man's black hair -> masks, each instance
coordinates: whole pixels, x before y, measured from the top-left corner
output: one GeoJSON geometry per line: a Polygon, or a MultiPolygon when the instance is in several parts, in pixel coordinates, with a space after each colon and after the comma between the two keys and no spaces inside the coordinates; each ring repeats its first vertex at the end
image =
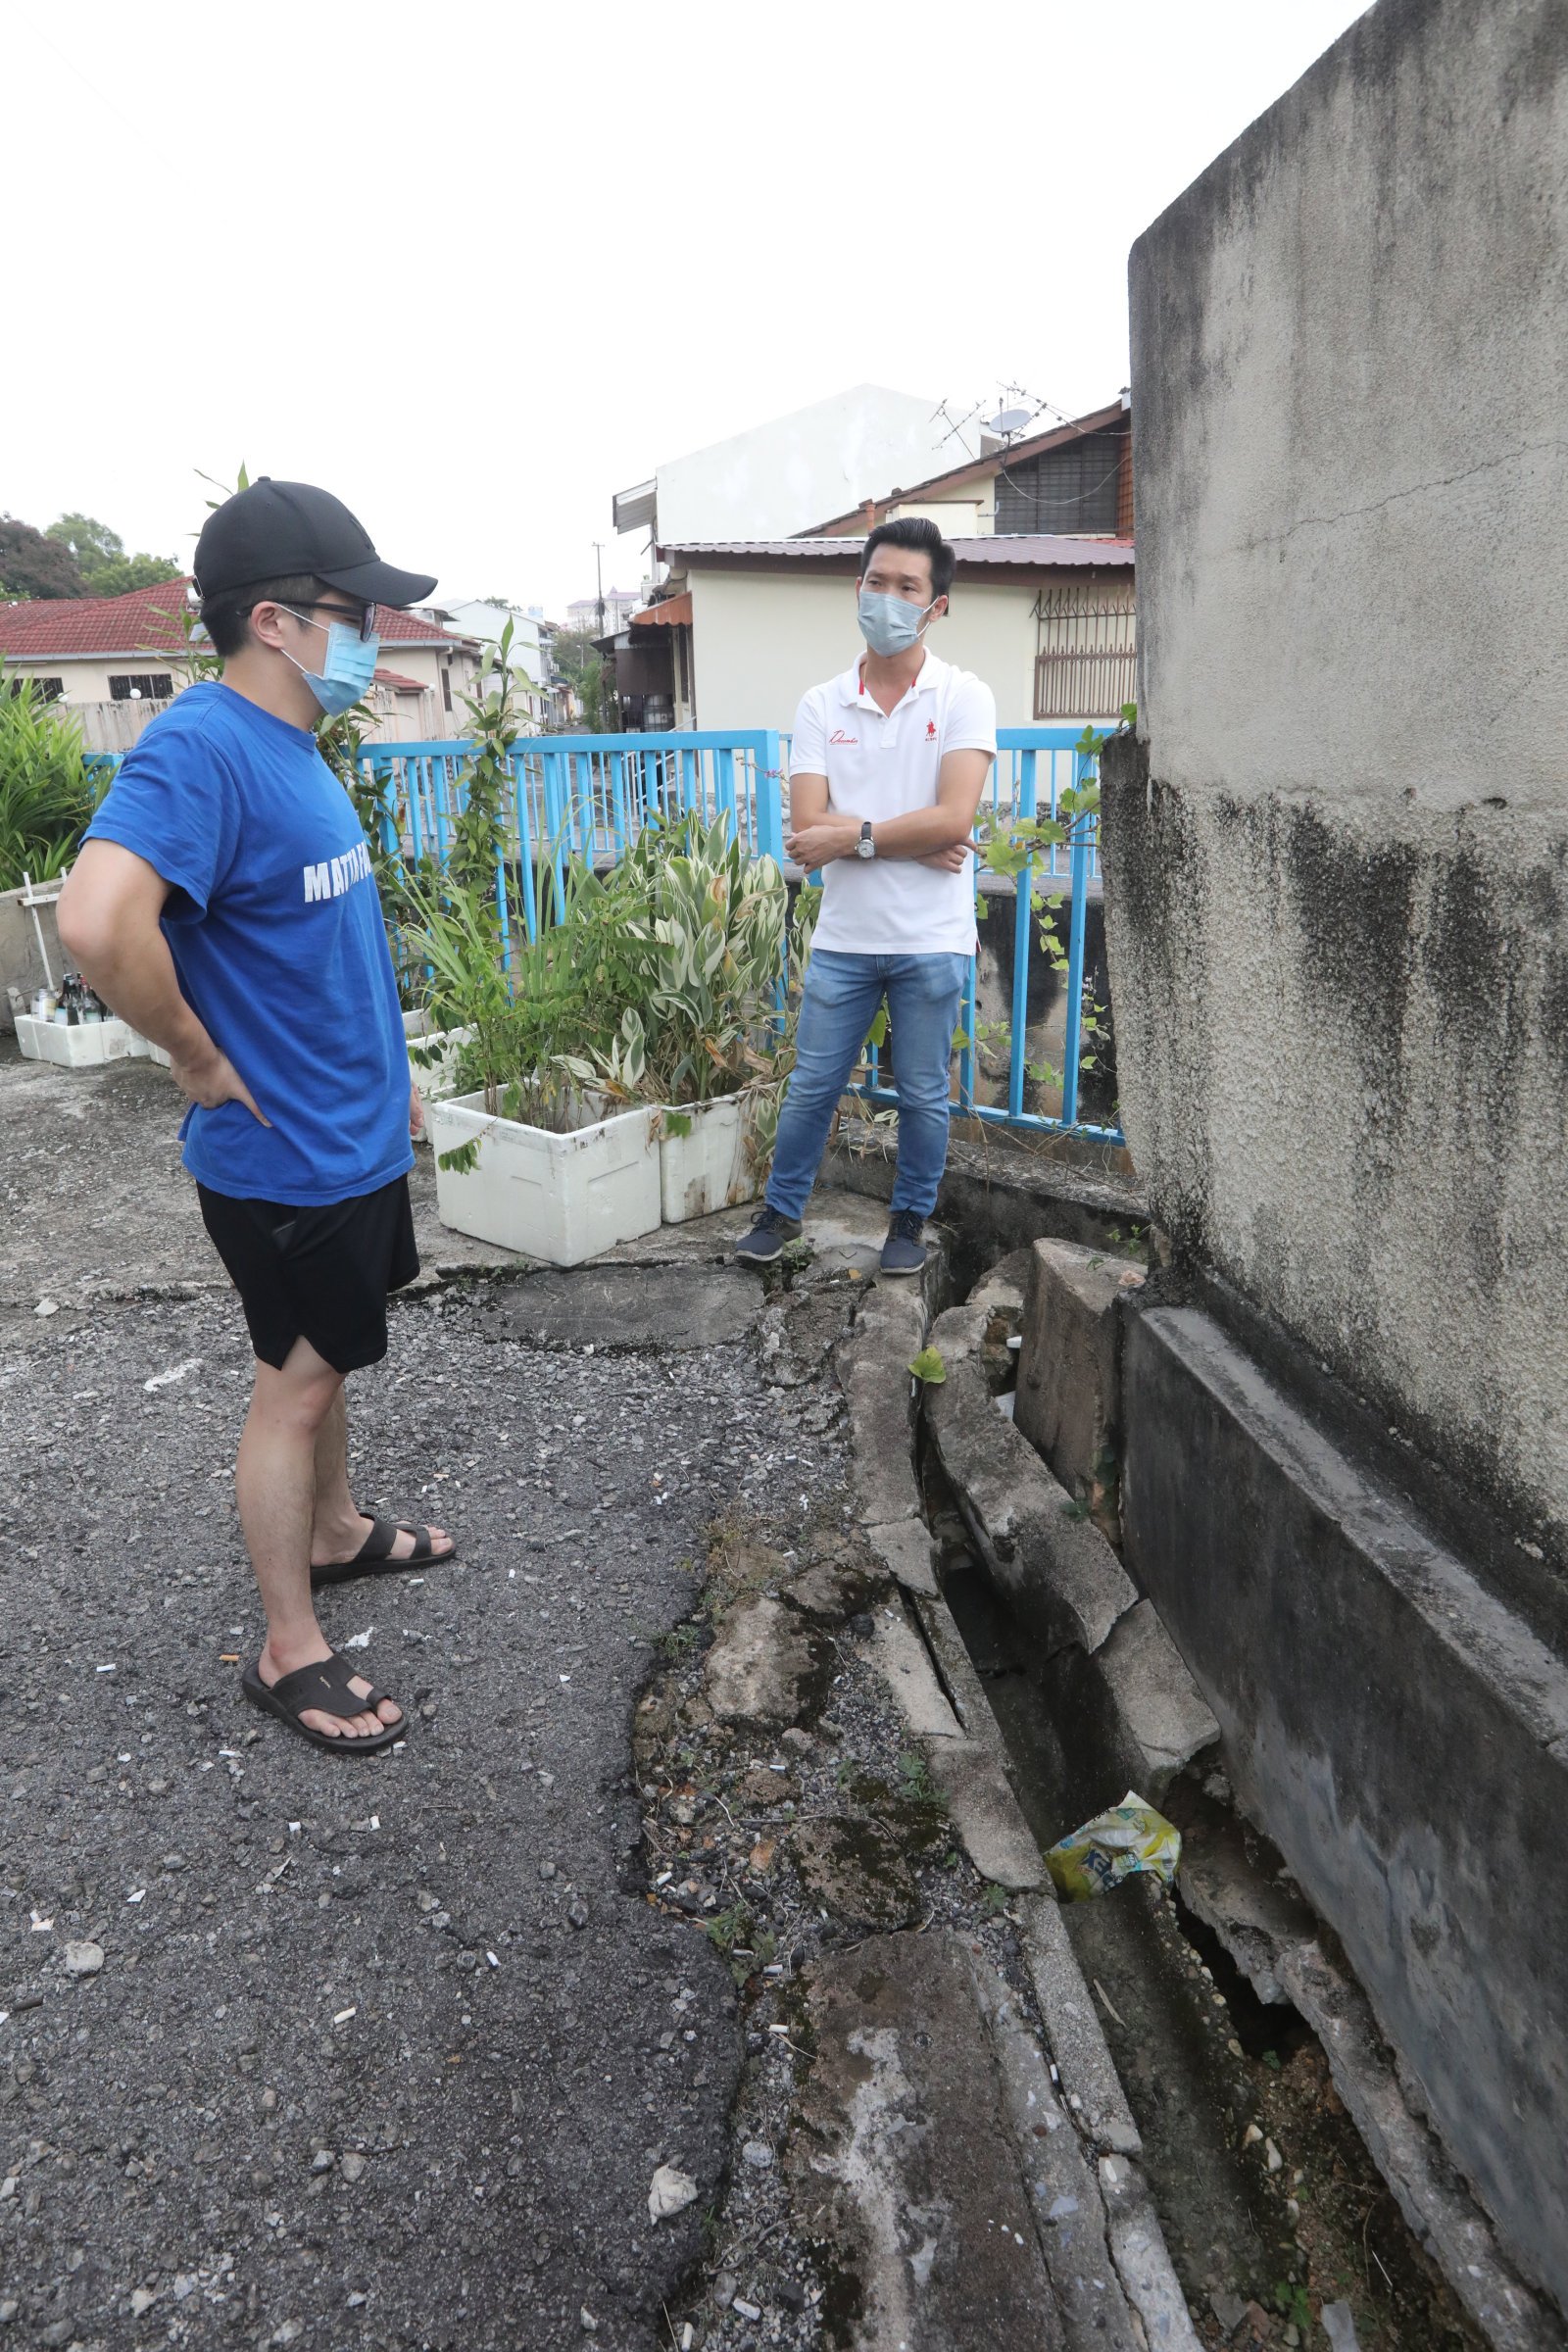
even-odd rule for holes
{"type": "Polygon", "coordinates": [[[928,517],[905,516],[876,525],[866,539],[860,565],[861,576],[868,570],[874,551],[879,545],[889,544],[928,554],[930,561],[934,598],[950,594],[956,564],[956,551],[943,537],[938,525],[928,517]]]}
{"type": "Polygon", "coordinates": [[[312,575],[289,575],[216,597],[203,603],[200,615],[215,651],[223,661],[238,653],[247,641],[250,612],[263,601],[288,605],[303,605],[317,600],[322,592],[323,583],[312,575]]]}

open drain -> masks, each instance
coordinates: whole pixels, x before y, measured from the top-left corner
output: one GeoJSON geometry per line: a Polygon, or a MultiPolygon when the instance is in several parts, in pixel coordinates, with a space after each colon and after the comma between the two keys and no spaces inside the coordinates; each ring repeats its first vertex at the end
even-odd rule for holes
{"type": "MultiPolygon", "coordinates": [[[[1101,1899],[1063,1906],[1061,1916],[1143,2141],[1142,2160],[1173,2261],[1201,2341],[1210,2346],[1323,2345],[1323,2307],[1362,2352],[1477,2352],[1484,2339],[1407,2226],[1336,2088],[1323,2047],[1309,2023],[1262,1971],[1265,1996],[1234,1958],[1218,1927],[1151,1878],[1133,1878],[1101,1899]]],[[[1019,1805],[1042,1850],[1125,1793],[1126,1751],[1116,1743],[1091,1663],[1068,1643],[1052,1649],[989,1571],[970,1534],[971,1499],[954,1488],[932,1444],[919,1452],[922,1494],[942,1592],[1000,1727],[1019,1805]]],[[[1216,1839],[1271,1884],[1280,1860],[1237,1821],[1212,1751],[1160,1789],[1142,1789],[1200,1848],[1216,1839]]]]}

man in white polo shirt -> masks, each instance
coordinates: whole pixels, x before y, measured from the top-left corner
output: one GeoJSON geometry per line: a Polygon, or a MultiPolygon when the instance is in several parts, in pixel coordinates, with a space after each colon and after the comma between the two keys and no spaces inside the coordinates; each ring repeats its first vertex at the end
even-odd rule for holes
{"type": "Polygon", "coordinates": [[[889,1230],[880,1258],[885,1274],[917,1274],[925,1263],[924,1224],[936,1201],[947,1153],[952,1044],[976,937],[969,840],[996,745],[995,698],[983,681],[941,661],[925,644],[925,631],[946,612],[956,559],[933,521],[912,517],[880,524],[866,542],[858,588],[859,624],[868,649],[855,668],[805,695],[797,716],[792,751],[790,855],[807,870],[822,868],[823,899],[805,985],[795,1070],[786,1094],[763,1209],[735,1251],[743,1264],[769,1264],[800,1232],[832,1119],[882,1000],[888,1003],[899,1102],[898,1158],[889,1230]]]}

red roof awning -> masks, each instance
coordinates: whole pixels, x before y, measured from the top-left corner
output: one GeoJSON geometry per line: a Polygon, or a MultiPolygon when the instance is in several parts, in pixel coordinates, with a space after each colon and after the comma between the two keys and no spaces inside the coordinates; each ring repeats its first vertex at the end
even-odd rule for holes
{"type": "Polygon", "coordinates": [[[630,627],[644,627],[663,625],[691,625],[693,618],[693,594],[689,591],[629,615],[630,627]]]}

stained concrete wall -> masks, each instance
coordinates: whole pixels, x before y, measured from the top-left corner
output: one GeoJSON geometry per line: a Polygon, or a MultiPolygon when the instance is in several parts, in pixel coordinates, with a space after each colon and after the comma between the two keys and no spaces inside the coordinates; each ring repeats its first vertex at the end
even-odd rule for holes
{"type": "Polygon", "coordinates": [[[1568,1877],[1559,1855],[1568,1809],[1568,1672],[1353,1448],[1337,1441],[1204,1312],[1169,1308],[1130,1315],[1123,1353],[1123,1516],[1128,1557],[1220,1723],[1226,1764],[1246,1811],[1264,1825],[1309,1898],[1335,1929],[1426,2112],[1526,2275],[1568,2307],[1568,1877]]]}
{"type": "Polygon", "coordinates": [[[1144,234],[1131,259],[1142,740],[1105,763],[1107,910],[1124,1124],[1155,1212],[1186,1255],[1208,1263],[1299,1338],[1408,1439],[1466,1482],[1514,1538],[1568,1577],[1568,1253],[1563,1246],[1562,1158],[1568,1127],[1568,10],[1551,0],[1383,0],[1144,234]]]}

